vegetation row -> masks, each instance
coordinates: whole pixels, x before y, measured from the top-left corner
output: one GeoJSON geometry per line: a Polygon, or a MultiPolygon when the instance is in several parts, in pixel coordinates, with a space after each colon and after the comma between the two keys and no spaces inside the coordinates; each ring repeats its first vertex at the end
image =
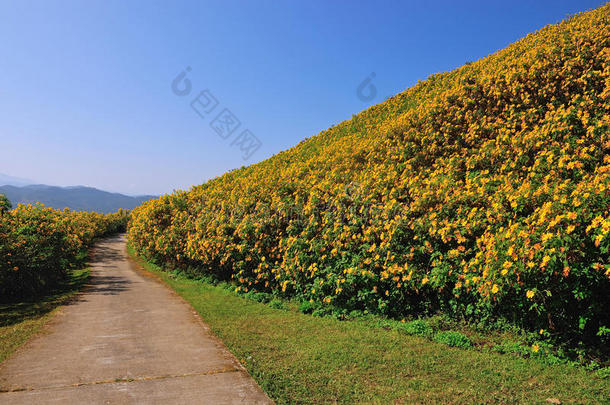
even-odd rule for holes
{"type": "Polygon", "coordinates": [[[17,299],[31,298],[45,293],[56,287],[66,279],[70,270],[83,265],[87,255],[87,249],[96,238],[125,230],[128,214],[127,210],[109,214],[101,214],[90,212],[75,212],[66,209],[62,211],[38,205],[20,205],[11,211],[8,204],[0,205],[0,300],[5,302],[17,299]]]}
{"type": "Polygon", "coordinates": [[[191,189],[149,201],[132,212],[128,232],[130,242],[141,255],[167,267],[232,281],[238,290],[268,292],[335,307],[383,314],[391,317],[420,316],[441,311],[453,317],[486,321],[502,320],[570,342],[608,343],[610,295],[610,4],[533,33],[491,56],[447,73],[432,75],[429,79],[261,163],[235,170],[191,189]]]}

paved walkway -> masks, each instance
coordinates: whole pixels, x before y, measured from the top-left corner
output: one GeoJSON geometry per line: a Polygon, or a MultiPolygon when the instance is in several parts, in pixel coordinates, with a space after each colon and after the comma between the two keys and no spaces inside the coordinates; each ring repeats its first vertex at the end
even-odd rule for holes
{"type": "Polygon", "coordinates": [[[0,404],[232,404],[236,403],[259,404],[272,403],[255,382],[188,305],[161,283],[139,271],[137,265],[127,258],[124,237],[114,237],[98,243],[95,249],[90,282],[72,303],[60,310],[44,331],[25,345],[0,367],[0,404]]]}

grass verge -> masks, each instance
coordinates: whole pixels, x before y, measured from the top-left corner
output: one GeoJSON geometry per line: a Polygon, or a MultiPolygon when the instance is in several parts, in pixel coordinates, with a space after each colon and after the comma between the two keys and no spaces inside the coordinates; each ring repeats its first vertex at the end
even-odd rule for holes
{"type": "Polygon", "coordinates": [[[268,305],[240,297],[224,288],[163,271],[158,267],[136,257],[130,248],[130,254],[147,270],[157,275],[194,307],[215,333],[237,357],[271,398],[280,403],[499,403],[608,403],[610,399],[610,381],[583,369],[564,364],[546,365],[532,358],[452,347],[417,336],[406,335],[398,330],[375,327],[370,320],[341,321],[325,317],[316,317],[300,313],[294,305],[268,305]]]}
{"type": "Polygon", "coordinates": [[[51,293],[37,300],[17,303],[5,304],[0,304],[0,363],[7,359],[14,351],[40,330],[41,327],[52,317],[57,308],[68,301],[82,286],[88,278],[90,269],[74,270],[69,279],[62,286],[51,293]]]}

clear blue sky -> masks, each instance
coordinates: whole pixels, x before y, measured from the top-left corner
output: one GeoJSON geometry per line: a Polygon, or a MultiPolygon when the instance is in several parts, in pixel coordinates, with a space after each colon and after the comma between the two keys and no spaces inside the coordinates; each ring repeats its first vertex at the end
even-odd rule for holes
{"type": "Polygon", "coordinates": [[[89,1],[16,1],[0,2],[0,173],[33,179],[41,183],[57,185],[85,185],[132,194],[163,193],[192,186],[241,165],[255,163],[293,145],[410,86],[434,72],[447,71],[487,55],[548,24],[558,22],[567,15],[602,5],[604,1],[463,1],[459,2],[357,1],[89,1]],[[242,123],[235,133],[225,141],[209,125],[221,108],[229,108],[242,123]],[[247,162],[232,141],[246,128],[263,143],[247,162]],[[191,109],[190,101],[207,88],[219,102],[217,108],[202,118],[191,109]],[[178,97],[171,90],[171,81],[189,65],[192,94],[178,97]],[[372,100],[363,100],[356,95],[357,86],[374,71],[377,96],[372,100]]]}

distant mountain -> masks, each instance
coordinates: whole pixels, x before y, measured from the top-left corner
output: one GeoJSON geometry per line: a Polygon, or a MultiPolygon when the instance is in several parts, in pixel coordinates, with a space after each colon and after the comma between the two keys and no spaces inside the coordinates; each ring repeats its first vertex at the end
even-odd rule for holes
{"type": "Polygon", "coordinates": [[[24,186],[27,185],[33,184],[36,182],[31,180],[27,179],[10,176],[2,173],[0,173],[0,185],[24,186]]]}
{"type": "MultiPolygon", "coordinates": [[[[5,194],[15,207],[18,203],[33,204],[40,202],[47,206],[58,209],[69,208],[76,211],[93,211],[103,213],[115,212],[120,208],[127,209],[131,209],[156,196],[129,196],[117,193],[112,193],[89,187],[80,186],[72,187],[62,187],[43,185],[28,185],[21,187],[10,185],[0,186],[0,194],[5,194]]],[[[1,183],[3,178],[0,178],[1,183]]]]}

